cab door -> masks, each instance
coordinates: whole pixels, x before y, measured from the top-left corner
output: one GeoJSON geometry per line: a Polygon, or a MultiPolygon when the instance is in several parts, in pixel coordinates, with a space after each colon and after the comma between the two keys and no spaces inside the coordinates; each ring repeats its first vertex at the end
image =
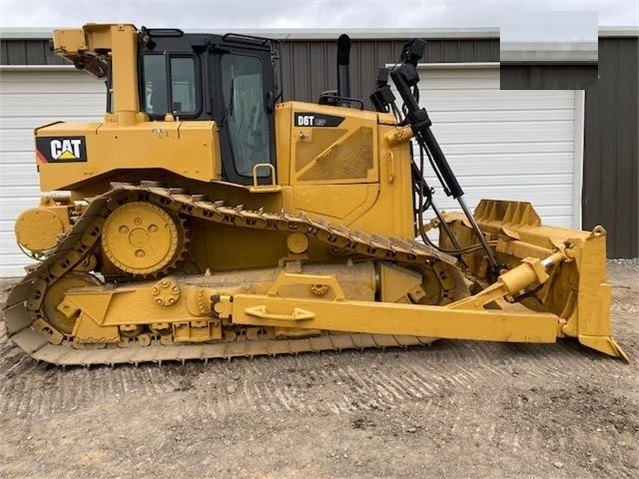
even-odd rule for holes
{"type": "Polygon", "coordinates": [[[275,165],[274,135],[273,130],[274,90],[273,70],[270,57],[270,51],[252,50],[248,48],[220,45],[209,58],[211,98],[215,105],[213,119],[217,122],[220,129],[220,144],[223,168],[223,177],[226,181],[246,185],[254,184],[254,174],[259,185],[273,182],[271,168],[255,166],[263,163],[275,165]]]}

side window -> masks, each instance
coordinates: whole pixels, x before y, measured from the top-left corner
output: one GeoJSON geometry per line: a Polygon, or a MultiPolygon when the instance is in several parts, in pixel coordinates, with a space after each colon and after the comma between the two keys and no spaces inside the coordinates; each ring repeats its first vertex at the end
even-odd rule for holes
{"type": "Polygon", "coordinates": [[[195,59],[191,57],[171,57],[170,61],[171,77],[171,89],[172,111],[178,114],[193,114],[197,111],[196,100],[196,76],[195,59]]]}
{"type": "MultiPolygon", "coordinates": [[[[224,110],[223,121],[228,127],[236,170],[238,174],[245,176],[253,176],[253,166],[258,163],[270,163],[269,126],[264,100],[263,73],[261,61],[257,57],[226,54],[221,58],[224,110]]],[[[262,169],[257,173],[263,176],[268,176],[269,172],[262,169]]]]}
{"type": "Polygon", "coordinates": [[[165,55],[144,55],[143,61],[144,94],[145,112],[151,115],[163,115],[167,113],[168,109],[167,81],[166,60],[165,55]]]}
{"type": "Polygon", "coordinates": [[[198,111],[198,101],[196,67],[195,57],[168,55],[168,67],[171,71],[167,73],[167,55],[149,54],[143,56],[143,86],[145,112],[153,116],[162,116],[169,112],[179,115],[195,115],[198,111]]]}

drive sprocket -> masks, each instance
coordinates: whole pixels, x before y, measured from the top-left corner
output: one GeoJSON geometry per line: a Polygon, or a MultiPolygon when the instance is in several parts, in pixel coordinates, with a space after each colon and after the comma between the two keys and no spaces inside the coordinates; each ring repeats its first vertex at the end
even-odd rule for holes
{"type": "Polygon", "coordinates": [[[133,275],[147,277],[166,272],[174,267],[179,261],[184,253],[187,240],[185,225],[180,219],[156,205],[143,201],[136,201],[121,205],[108,216],[104,224],[102,239],[102,247],[105,257],[120,270],[133,275]]]}

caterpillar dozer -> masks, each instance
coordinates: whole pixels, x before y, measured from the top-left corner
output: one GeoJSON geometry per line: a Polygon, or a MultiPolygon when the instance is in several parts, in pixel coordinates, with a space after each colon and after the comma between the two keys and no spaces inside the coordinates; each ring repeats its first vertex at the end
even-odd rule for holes
{"type": "Polygon", "coordinates": [[[106,83],[106,111],[103,121],[92,123],[54,122],[35,129],[36,163],[43,196],[39,205],[20,214],[15,225],[17,243],[35,262],[10,292],[3,314],[11,341],[35,359],[61,365],[80,365],[177,361],[374,347],[400,347],[427,344],[439,338],[549,344],[566,337],[616,358],[627,358],[612,336],[609,315],[612,288],[606,282],[605,230],[600,226],[585,232],[545,226],[529,202],[482,199],[471,214],[463,191],[432,132],[428,112],[419,105],[418,65],[426,44],[419,38],[406,44],[394,69],[380,69],[370,98],[375,110],[365,111],[363,102],[350,96],[348,72],[350,40],[345,34],[338,39],[337,89],[323,93],[317,103],[283,101],[277,41],[239,34],[187,34],[177,29],[148,29],[126,24],[88,24],[81,28],[54,30],[53,51],[106,83]],[[459,202],[461,212],[441,212],[424,177],[425,167],[433,168],[444,192],[459,202]]]}

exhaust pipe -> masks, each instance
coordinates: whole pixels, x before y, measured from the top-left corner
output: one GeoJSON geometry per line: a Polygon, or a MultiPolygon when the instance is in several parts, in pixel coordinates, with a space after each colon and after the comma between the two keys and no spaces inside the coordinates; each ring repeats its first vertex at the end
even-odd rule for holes
{"type": "MultiPolygon", "coordinates": [[[[337,56],[337,96],[341,98],[350,98],[350,85],[349,70],[350,56],[351,40],[349,36],[343,33],[338,39],[337,44],[338,49],[337,56]]],[[[343,102],[339,102],[339,106],[348,106],[348,104],[343,102]]]]}

